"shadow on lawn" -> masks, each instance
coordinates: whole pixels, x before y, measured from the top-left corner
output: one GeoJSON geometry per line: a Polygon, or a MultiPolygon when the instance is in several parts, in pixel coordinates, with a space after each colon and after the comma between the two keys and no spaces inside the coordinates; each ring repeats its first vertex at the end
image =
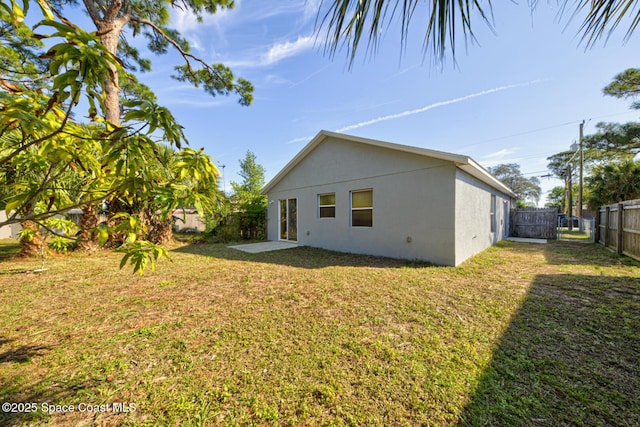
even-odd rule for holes
{"type": "MultiPolygon", "coordinates": [[[[28,389],[15,390],[11,385],[6,385],[0,386],[0,402],[4,403],[15,404],[9,407],[9,411],[4,410],[0,410],[0,426],[41,425],[48,425],[47,421],[48,415],[43,409],[43,405],[56,405],[63,401],[78,390],[70,388],[64,391],[59,389],[53,390],[49,390],[43,381],[30,384],[28,389]]],[[[70,423],[62,425],[77,425],[74,423],[70,423]]]]}
{"type": "MultiPolygon", "coordinates": [[[[495,349],[492,360],[480,379],[479,385],[460,417],[459,426],[478,425],[520,425],[541,426],[564,425],[623,426],[640,425],[640,279],[636,277],[620,277],[601,275],[557,274],[545,274],[536,276],[524,301],[495,349]]],[[[627,262],[607,252],[599,253],[598,247],[580,253],[580,244],[571,245],[572,255],[561,254],[566,248],[552,245],[545,251],[550,263],[560,263],[559,259],[566,256],[573,259],[566,264],[612,265],[627,262]],[[611,264],[607,260],[611,256],[611,264]]]]}
{"type": "MultiPolygon", "coordinates": [[[[54,391],[38,382],[33,383],[27,378],[26,386],[15,377],[6,378],[0,377],[0,402],[11,405],[7,408],[3,407],[0,411],[0,426],[19,425],[36,421],[44,416],[39,405],[43,402],[57,402],[64,396],[70,393],[71,389],[65,392],[59,391],[54,391]]],[[[27,363],[34,357],[40,356],[52,348],[51,346],[35,345],[23,345],[0,352],[0,364],[22,364],[27,363]]],[[[0,346],[10,346],[13,340],[0,337],[0,346]]]]}
{"type": "Polygon", "coordinates": [[[197,243],[175,249],[171,252],[186,253],[229,260],[253,262],[274,264],[313,269],[335,266],[371,267],[382,268],[397,268],[410,267],[414,268],[425,267],[433,267],[431,263],[390,258],[337,252],[304,246],[294,248],[253,254],[240,251],[236,249],[228,248],[229,245],[237,245],[242,243],[217,244],[197,243]]]}
{"type": "MultiPolygon", "coordinates": [[[[0,353],[0,363],[14,362],[17,363],[25,363],[29,361],[33,356],[39,356],[45,351],[51,348],[48,346],[39,346],[30,345],[26,346],[21,346],[17,348],[8,350],[0,353]]],[[[4,343],[0,340],[0,346],[4,343]]]]}

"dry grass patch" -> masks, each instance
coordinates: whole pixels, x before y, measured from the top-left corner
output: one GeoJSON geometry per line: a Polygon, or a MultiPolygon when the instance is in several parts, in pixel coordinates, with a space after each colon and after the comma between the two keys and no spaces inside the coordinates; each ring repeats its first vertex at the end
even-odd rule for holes
{"type": "Polygon", "coordinates": [[[543,421],[552,426],[580,416],[584,425],[640,423],[637,394],[640,388],[638,360],[640,272],[637,264],[592,245],[561,243],[541,246],[505,242],[488,250],[457,269],[303,248],[253,255],[209,244],[175,246],[171,264],[161,262],[158,271],[140,278],[117,268],[119,255],[103,252],[50,258],[45,274],[22,273],[38,267],[38,260],[0,259],[0,401],[38,403],[34,413],[0,413],[0,424],[102,425],[369,425],[536,424],[543,421]],[[135,403],[135,412],[83,412],[46,414],[41,410],[44,402],[61,405],[135,403]]]}

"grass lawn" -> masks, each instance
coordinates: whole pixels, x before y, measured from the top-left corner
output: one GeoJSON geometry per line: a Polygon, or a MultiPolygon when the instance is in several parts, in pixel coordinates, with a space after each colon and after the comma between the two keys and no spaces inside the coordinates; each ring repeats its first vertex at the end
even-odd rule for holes
{"type": "Polygon", "coordinates": [[[130,269],[118,270],[119,255],[103,252],[90,255],[48,256],[46,273],[27,272],[40,267],[40,261],[10,258],[11,242],[0,242],[0,402],[29,403],[8,407],[21,412],[0,412],[0,425],[169,425],[532,425],[632,426],[640,423],[640,264],[594,245],[572,242],[555,242],[545,245],[503,242],[456,268],[451,268],[302,248],[252,255],[210,244],[175,245],[171,263],[160,261],[157,271],[138,278],[130,269]]]}
{"type": "Polygon", "coordinates": [[[585,232],[580,232],[577,226],[571,232],[568,228],[564,227],[565,228],[558,228],[559,240],[578,241],[586,243],[591,243],[592,239],[590,235],[585,232]]]}

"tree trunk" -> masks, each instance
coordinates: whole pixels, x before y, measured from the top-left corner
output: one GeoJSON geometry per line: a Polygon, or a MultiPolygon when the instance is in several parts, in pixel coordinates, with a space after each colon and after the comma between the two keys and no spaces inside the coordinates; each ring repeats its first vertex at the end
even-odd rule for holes
{"type": "MultiPolygon", "coordinates": [[[[119,97],[120,91],[118,74],[114,67],[111,67],[111,79],[107,78],[104,84],[105,94],[105,118],[112,123],[116,125],[120,125],[120,102],[119,97]]],[[[99,31],[103,34],[100,39],[102,43],[110,53],[116,56],[119,37],[122,29],[122,25],[117,19],[112,22],[102,22],[102,25],[97,25],[99,31]]]]}
{"type": "MultiPolygon", "coordinates": [[[[121,212],[127,212],[129,211],[118,198],[114,198],[109,201],[108,214],[107,224],[109,228],[114,229],[118,223],[122,221],[121,218],[116,220],[113,217],[116,213],[121,212]]],[[[113,232],[110,235],[109,239],[103,247],[110,249],[116,248],[124,243],[126,239],[126,234],[113,232]]]]}
{"type": "Polygon", "coordinates": [[[147,234],[147,240],[156,244],[164,244],[172,240],[173,236],[171,216],[168,218],[163,219],[153,214],[150,209],[144,209],[143,214],[141,219],[144,221],[148,231],[147,234]]]}
{"type": "Polygon", "coordinates": [[[150,223],[150,230],[148,238],[152,243],[159,244],[165,244],[173,239],[172,221],[169,219],[164,220],[156,218],[151,218],[150,223]]]}
{"type": "Polygon", "coordinates": [[[83,212],[79,226],[80,227],[79,244],[79,249],[85,252],[92,252],[97,250],[99,246],[97,241],[97,237],[95,230],[98,224],[98,213],[95,205],[86,205],[82,207],[83,212]]]}
{"type": "MultiPolygon", "coordinates": [[[[119,39],[124,26],[130,21],[131,17],[130,10],[131,6],[128,0],[110,0],[103,3],[99,1],[101,8],[96,7],[98,3],[93,0],[83,0],[86,10],[100,35],[100,43],[116,58],[119,39]]],[[[117,72],[113,66],[111,66],[111,77],[106,79],[104,83],[105,99],[105,118],[112,123],[116,125],[120,125],[120,108],[119,95],[121,90],[118,83],[118,76],[117,72]]]]}
{"type": "Polygon", "coordinates": [[[21,224],[24,230],[29,230],[33,231],[31,239],[21,238],[20,240],[21,246],[21,250],[20,255],[30,257],[40,256],[46,245],[45,237],[40,233],[38,225],[34,222],[30,220],[21,222],[21,224]]]}

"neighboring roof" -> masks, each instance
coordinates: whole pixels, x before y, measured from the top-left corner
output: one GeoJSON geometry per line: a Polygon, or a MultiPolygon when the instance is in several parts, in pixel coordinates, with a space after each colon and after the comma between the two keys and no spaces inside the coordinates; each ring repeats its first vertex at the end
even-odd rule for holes
{"type": "Polygon", "coordinates": [[[410,153],[431,158],[448,161],[454,163],[457,167],[476,178],[482,182],[516,199],[516,194],[471,158],[466,156],[411,146],[398,144],[322,130],[267,184],[266,184],[261,193],[266,194],[285,176],[312,151],[327,138],[333,138],[346,141],[355,142],[378,147],[410,153]]]}

